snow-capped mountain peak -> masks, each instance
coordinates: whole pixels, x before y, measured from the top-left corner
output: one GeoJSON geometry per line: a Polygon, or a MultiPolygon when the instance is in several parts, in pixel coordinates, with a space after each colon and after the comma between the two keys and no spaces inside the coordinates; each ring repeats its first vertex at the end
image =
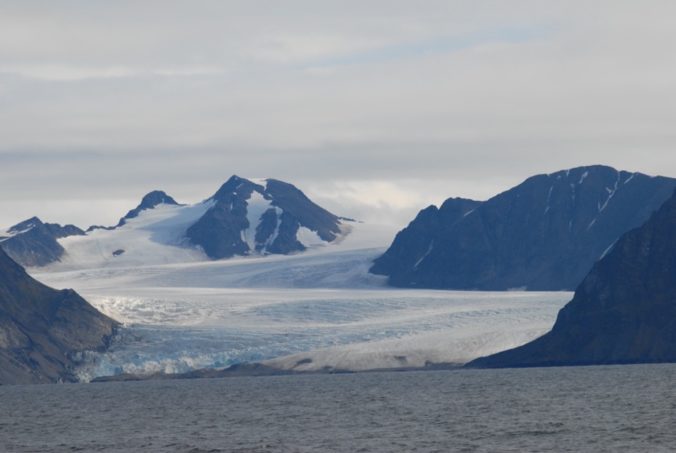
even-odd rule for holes
{"type": "Polygon", "coordinates": [[[4,248],[18,261],[27,266],[42,266],[58,261],[69,267],[83,267],[115,265],[133,266],[149,264],[164,264],[243,256],[297,253],[328,244],[345,235],[350,229],[343,226],[340,218],[315,204],[300,190],[291,184],[273,179],[251,180],[233,175],[210,198],[192,205],[182,205],[163,191],[155,190],[145,195],[137,207],[129,211],[114,227],[91,227],[85,233],[75,227],[44,224],[36,217],[13,226],[1,240],[4,248]],[[23,236],[22,241],[13,240],[20,232],[23,236]]]}
{"type": "Polygon", "coordinates": [[[187,232],[188,238],[203,249],[208,256],[218,259],[239,255],[266,254],[285,254],[303,251],[310,247],[334,241],[341,233],[339,218],[314,203],[292,184],[273,179],[256,180],[256,182],[233,175],[219,189],[209,200],[215,203],[196,224],[190,227],[187,232]],[[313,233],[321,240],[317,241],[308,231],[313,233]]]}
{"type": "Polygon", "coordinates": [[[158,190],[154,190],[145,195],[142,199],[140,204],[135,208],[131,210],[122,218],[120,220],[117,226],[121,226],[125,224],[127,220],[138,217],[141,212],[145,210],[152,209],[162,204],[171,205],[178,205],[178,203],[170,196],[163,191],[158,190]]]}

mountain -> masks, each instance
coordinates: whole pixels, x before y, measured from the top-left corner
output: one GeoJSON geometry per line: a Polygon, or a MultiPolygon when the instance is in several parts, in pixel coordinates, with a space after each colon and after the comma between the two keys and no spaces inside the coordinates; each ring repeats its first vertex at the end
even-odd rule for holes
{"type": "Polygon", "coordinates": [[[129,211],[118,223],[117,228],[123,225],[130,219],[136,218],[141,212],[149,209],[153,209],[159,205],[163,204],[168,205],[179,205],[170,195],[169,197],[164,191],[156,190],[150,192],[143,197],[140,204],[135,208],[129,211]]]}
{"type": "Polygon", "coordinates": [[[76,380],[73,371],[78,353],[87,350],[100,350],[106,348],[117,326],[115,322],[100,313],[72,290],[57,291],[39,283],[28,275],[25,270],[0,249],[0,384],[39,383],[76,380]]]}
{"type": "Polygon", "coordinates": [[[334,241],[341,233],[339,218],[315,204],[293,185],[273,179],[264,180],[262,185],[233,175],[209,200],[214,204],[198,221],[187,230],[187,237],[195,244],[200,246],[210,258],[217,259],[257,253],[270,254],[286,254],[303,251],[309,246],[318,243],[334,241]]]}
{"type": "Polygon", "coordinates": [[[33,217],[9,228],[4,237],[0,237],[0,246],[14,260],[26,266],[42,266],[60,260],[64,253],[63,247],[59,244],[58,239],[76,235],[85,235],[84,231],[73,225],[62,226],[58,224],[44,223],[37,217],[33,217]]]}
{"type": "Polygon", "coordinates": [[[546,290],[572,290],[579,284],[597,260],[605,254],[622,234],[642,224],[673,193],[676,183],[674,179],[620,171],[604,166],[590,166],[531,177],[521,184],[484,202],[450,198],[438,209],[430,207],[422,211],[396,238],[385,254],[375,260],[370,272],[387,276],[392,286],[450,289],[506,290],[511,289],[546,290]]]}
{"type": "Polygon", "coordinates": [[[2,245],[17,261],[26,266],[42,266],[57,262],[72,268],[107,266],[134,266],[198,261],[242,256],[297,253],[334,242],[349,232],[348,219],[340,218],[315,204],[300,190],[291,184],[273,179],[252,181],[232,175],[212,197],[192,205],[183,205],[164,192],[156,190],[145,195],[138,206],[130,211],[113,227],[92,226],[85,232],[68,230],[71,234],[65,236],[66,227],[61,227],[64,233],[59,237],[45,224],[35,222],[21,234],[9,232],[2,245]]]}
{"type": "Polygon", "coordinates": [[[468,367],[514,367],[636,363],[676,362],[676,193],[646,224],[625,234],[605,257],[597,263],[576,291],[573,300],[560,311],[553,330],[532,342],[518,348],[475,360],[468,367]]]}
{"type": "Polygon", "coordinates": [[[128,220],[135,218],[142,212],[146,210],[153,209],[158,206],[163,204],[170,205],[179,205],[174,199],[163,191],[159,190],[154,190],[145,195],[138,206],[130,211],[118,221],[117,225],[113,226],[109,226],[93,225],[88,228],[86,232],[88,233],[99,229],[108,230],[113,230],[126,224],[128,220]]]}

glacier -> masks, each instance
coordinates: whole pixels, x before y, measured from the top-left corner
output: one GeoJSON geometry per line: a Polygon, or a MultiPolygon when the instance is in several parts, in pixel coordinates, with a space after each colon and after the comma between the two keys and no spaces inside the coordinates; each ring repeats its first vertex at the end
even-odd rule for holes
{"type": "Polygon", "coordinates": [[[184,262],[163,264],[150,252],[136,252],[136,260],[148,256],[148,262],[130,262],[128,266],[78,266],[72,261],[32,271],[33,275],[50,286],[75,289],[104,313],[122,322],[124,326],[106,353],[83,353],[78,373],[82,381],[122,373],[143,374],[184,372],[202,368],[224,368],[235,364],[257,362],[282,370],[307,371],[358,371],[424,367],[433,364],[462,364],[477,357],[524,344],[551,329],[558,311],[571,297],[571,293],[501,292],[468,292],[398,289],[386,287],[384,278],[367,273],[372,260],[382,253],[391,234],[385,227],[355,223],[343,240],[296,255],[254,256],[212,261],[192,255],[183,258],[184,262]]]}

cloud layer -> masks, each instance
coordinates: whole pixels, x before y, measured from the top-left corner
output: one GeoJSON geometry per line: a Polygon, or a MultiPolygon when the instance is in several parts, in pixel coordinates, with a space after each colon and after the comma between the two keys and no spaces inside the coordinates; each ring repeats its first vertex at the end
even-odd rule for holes
{"type": "Polygon", "coordinates": [[[631,170],[676,175],[673,123],[676,117],[675,3],[666,1],[515,2],[429,1],[375,1],[363,2],[227,2],[213,1],[183,2],[2,2],[0,17],[0,225],[38,213],[49,220],[100,223],[112,222],[148,191],[159,187],[188,202],[210,195],[230,174],[276,177],[293,181],[343,215],[367,215],[403,224],[417,209],[455,195],[485,198],[535,173],[591,163],[606,163],[631,170]]]}

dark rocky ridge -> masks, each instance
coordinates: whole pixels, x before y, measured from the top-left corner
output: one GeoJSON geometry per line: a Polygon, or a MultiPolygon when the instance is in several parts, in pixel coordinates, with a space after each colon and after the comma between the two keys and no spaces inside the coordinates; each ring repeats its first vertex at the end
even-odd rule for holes
{"type": "Polygon", "coordinates": [[[0,238],[0,246],[12,259],[25,266],[43,266],[59,260],[64,254],[64,248],[58,243],[57,239],[75,235],[85,235],[84,231],[73,225],[62,226],[58,224],[44,223],[36,216],[11,227],[7,232],[11,235],[6,238],[0,238]]]}
{"type": "Polygon", "coordinates": [[[45,383],[63,381],[76,381],[72,368],[77,364],[74,357],[78,352],[89,350],[100,350],[106,348],[117,326],[116,322],[101,314],[72,290],[57,291],[39,283],[28,275],[24,269],[0,250],[0,384],[35,383],[45,383]]]}
{"type": "Polygon", "coordinates": [[[210,258],[217,259],[249,254],[256,252],[278,254],[286,254],[305,250],[305,246],[297,240],[297,232],[301,226],[316,232],[321,239],[327,242],[335,240],[340,233],[340,219],[336,216],[315,204],[293,185],[269,178],[264,186],[234,175],[209,199],[215,203],[197,222],[188,229],[187,236],[193,244],[199,245],[210,258]],[[249,200],[255,192],[270,203],[271,207],[261,214],[255,233],[255,251],[242,239],[242,231],[250,227],[248,218],[249,200]]]}
{"type": "Polygon", "coordinates": [[[443,240],[444,235],[449,234],[449,230],[468,213],[475,209],[482,202],[459,198],[452,198],[445,201],[440,208],[432,205],[421,211],[409,225],[409,226],[397,234],[392,245],[385,254],[378,258],[370,271],[379,274],[387,274],[389,269],[410,269],[410,263],[420,263],[430,253],[434,246],[443,240]]]}
{"type": "Polygon", "coordinates": [[[518,288],[533,290],[572,290],[579,284],[594,264],[623,233],[642,224],[671,194],[676,186],[676,180],[663,177],[651,177],[638,173],[630,173],[603,166],[591,166],[531,177],[523,183],[482,203],[451,198],[439,209],[427,208],[405,229],[399,233],[386,253],[375,261],[371,272],[388,276],[392,286],[455,289],[504,290],[518,288]]]}
{"type": "Polygon", "coordinates": [[[509,367],[676,362],[676,193],[646,224],[625,234],[605,257],[594,265],[593,269],[578,288],[572,301],[562,309],[552,330],[547,334],[524,346],[473,361],[468,367],[509,367]]]}

